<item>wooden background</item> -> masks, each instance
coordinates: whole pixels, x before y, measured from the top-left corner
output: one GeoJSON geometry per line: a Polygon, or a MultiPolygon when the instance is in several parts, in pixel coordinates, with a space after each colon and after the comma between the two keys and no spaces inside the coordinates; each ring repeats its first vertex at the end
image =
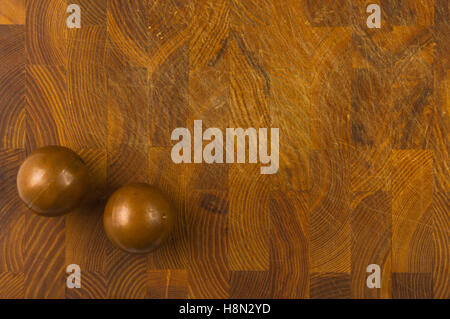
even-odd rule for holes
{"type": "Polygon", "coordinates": [[[450,198],[449,143],[450,18],[448,0],[252,0],[95,0],[0,0],[0,297],[7,298],[325,298],[449,298],[449,202],[450,198]],[[20,163],[31,150],[47,144],[65,145],[79,152],[97,176],[95,201],[63,218],[48,219],[31,215],[17,197],[15,178],[20,163]],[[101,213],[108,193],[131,181],[146,181],[162,187],[176,203],[180,218],[171,240],[155,252],[144,256],[131,256],[113,248],[104,235],[101,213]],[[194,119],[203,120],[204,127],[280,127],[280,169],[277,175],[259,175],[259,164],[203,164],[175,165],[170,158],[170,132],[177,127],[192,127],[194,119]],[[65,266],[74,263],[82,268],[82,289],[65,289],[65,266]],[[366,26],[366,6],[370,3],[382,4],[382,29],[369,30],[366,26]],[[72,2],[82,6],[82,29],[66,29],[66,6],[72,2]],[[375,262],[382,267],[382,289],[366,288],[366,266],[375,262]]]}

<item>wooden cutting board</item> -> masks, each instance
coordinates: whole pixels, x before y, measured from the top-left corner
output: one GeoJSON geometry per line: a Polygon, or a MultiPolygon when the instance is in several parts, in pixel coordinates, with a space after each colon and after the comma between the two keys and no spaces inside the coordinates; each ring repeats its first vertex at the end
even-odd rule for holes
{"type": "Polygon", "coordinates": [[[445,0],[381,1],[382,27],[368,30],[366,6],[380,1],[289,0],[197,0],[193,1],[101,0],[0,0],[0,298],[418,298],[449,298],[449,203],[450,185],[449,162],[449,2],[445,0]],[[95,201],[65,217],[48,219],[32,215],[19,200],[14,180],[20,163],[32,149],[49,144],[65,145],[79,152],[96,174],[95,201]],[[102,212],[108,195],[123,184],[138,181],[157,184],[176,202],[180,218],[171,240],[154,253],[138,257],[123,253],[109,243],[103,231],[102,212]],[[280,128],[280,166],[277,175],[260,175],[260,164],[174,164],[171,159],[171,131],[178,127],[192,128],[194,120],[202,120],[205,128],[280,128]],[[78,263],[82,272],[82,289],[66,289],[66,266],[78,263]],[[66,7],[72,2],[81,5],[81,29],[66,28],[66,7]],[[381,271],[381,288],[369,289],[366,284],[369,264],[379,264],[381,271]]]}

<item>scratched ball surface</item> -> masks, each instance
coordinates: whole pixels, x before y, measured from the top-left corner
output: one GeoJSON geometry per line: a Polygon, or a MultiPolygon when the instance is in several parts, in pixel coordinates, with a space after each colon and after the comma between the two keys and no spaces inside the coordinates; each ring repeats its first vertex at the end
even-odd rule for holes
{"type": "Polygon", "coordinates": [[[104,227],[108,237],[114,245],[127,252],[132,253],[146,253],[151,251],[158,247],[168,236],[174,224],[175,214],[171,201],[158,189],[150,185],[142,183],[137,183],[124,186],[113,193],[107,202],[104,213],[104,227]]]}
{"type": "Polygon", "coordinates": [[[69,212],[76,208],[82,202],[89,188],[89,175],[87,166],[79,156],[74,152],[67,148],[59,146],[46,146],[38,149],[31,153],[20,166],[17,176],[17,188],[20,197],[27,206],[34,212],[40,215],[52,217],[53,216],[59,216],[69,212]]]}

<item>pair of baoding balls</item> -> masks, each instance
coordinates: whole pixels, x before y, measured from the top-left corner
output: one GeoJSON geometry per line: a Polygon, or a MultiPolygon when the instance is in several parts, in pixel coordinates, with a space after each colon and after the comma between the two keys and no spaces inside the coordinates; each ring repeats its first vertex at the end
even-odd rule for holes
{"type": "MultiPolygon", "coordinates": [[[[43,216],[61,216],[79,207],[88,194],[91,183],[91,176],[85,163],[76,153],[67,148],[59,146],[48,146],[36,150],[30,154],[20,166],[17,177],[17,185],[19,196],[32,211],[43,216]]],[[[174,224],[175,212],[168,198],[156,188],[147,184],[138,183],[124,186],[113,193],[107,202],[103,218],[105,231],[109,239],[118,247],[130,253],[145,253],[151,251],[160,245],[169,234],[174,224]]]]}

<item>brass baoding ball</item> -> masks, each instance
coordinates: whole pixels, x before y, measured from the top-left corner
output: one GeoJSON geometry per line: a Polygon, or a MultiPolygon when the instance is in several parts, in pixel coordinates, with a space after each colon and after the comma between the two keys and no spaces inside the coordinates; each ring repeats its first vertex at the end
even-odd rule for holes
{"type": "Polygon", "coordinates": [[[127,252],[140,254],[150,252],[159,246],[168,236],[174,224],[175,216],[175,212],[169,199],[158,189],[150,185],[142,183],[134,183],[123,187],[114,192],[109,199],[106,205],[104,213],[104,227],[108,237],[114,245],[127,252]]]}
{"type": "Polygon", "coordinates": [[[47,146],[38,149],[31,153],[25,160],[20,167],[17,176],[17,185],[19,196],[28,207],[34,212],[40,215],[52,217],[53,216],[59,216],[69,212],[76,208],[82,201],[87,193],[89,185],[89,174],[87,166],[79,156],[74,152],[67,148],[59,146],[47,146]]]}

